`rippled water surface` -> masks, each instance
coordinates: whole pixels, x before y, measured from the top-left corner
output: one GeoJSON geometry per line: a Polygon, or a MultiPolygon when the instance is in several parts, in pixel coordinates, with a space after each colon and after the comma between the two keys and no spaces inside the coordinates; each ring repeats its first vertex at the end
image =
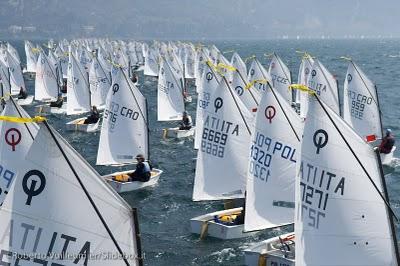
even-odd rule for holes
{"type": "MultiPolygon", "coordinates": [[[[190,233],[189,219],[193,217],[222,208],[221,202],[191,202],[195,164],[192,159],[197,155],[193,149],[193,140],[165,141],[161,139],[163,128],[176,124],[156,121],[156,93],[157,81],[152,78],[140,76],[141,90],[149,102],[149,116],[151,131],[150,141],[151,159],[154,165],[164,171],[158,185],[153,188],[122,195],[131,205],[139,208],[139,219],[146,265],[243,265],[243,249],[252,243],[282,232],[278,231],[264,232],[252,237],[231,241],[209,240],[200,241],[197,236],[190,233]]],[[[270,63],[264,55],[276,51],[292,70],[292,80],[296,81],[301,57],[295,50],[307,51],[318,58],[338,78],[341,91],[343,90],[343,82],[348,63],[339,57],[350,56],[377,85],[383,114],[383,125],[392,129],[395,135],[400,136],[400,40],[277,40],[275,41],[241,42],[217,42],[217,47],[222,51],[236,50],[244,58],[255,54],[263,64],[270,63]]],[[[65,132],[65,123],[76,118],[63,115],[49,115],[50,122],[102,175],[119,169],[95,166],[99,133],[89,134],[65,132]]],[[[387,178],[391,202],[398,216],[400,216],[400,162],[396,162],[394,167],[384,169],[390,173],[387,178]]],[[[194,86],[190,91],[194,101],[187,106],[190,113],[195,116],[196,97],[194,86]]],[[[24,61],[23,43],[19,41],[10,42],[19,49],[22,60],[24,61]]],[[[33,93],[34,81],[27,81],[29,94],[33,93]]],[[[33,107],[26,107],[27,111],[33,116],[34,112],[33,107]]],[[[400,157],[399,148],[396,152],[396,157],[400,157]]],[[[230,59],[231,54],[226,53],[226,57],[230,59]]],[[[399,231],[399,224],[395,225],[399,231]]]]}

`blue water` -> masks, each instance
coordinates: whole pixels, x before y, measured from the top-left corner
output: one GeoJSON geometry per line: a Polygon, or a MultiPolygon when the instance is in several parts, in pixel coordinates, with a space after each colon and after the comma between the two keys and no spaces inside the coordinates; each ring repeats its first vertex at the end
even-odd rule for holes
{"type": "MultiPolygon", "coordinates": [[[[156,167],[162,169],[164,173],[156,187],[122,195],[131,205],[139,209],[139,219],[146,265],[243,265],[243,250],[246,246],[270,236],[282,233],[281,231],[264,232],[249,238],[227,241],[209,239],[200,241],[197,236],[190,233],[189,221],[192,217],[221,209],[222,205],[218,202],[191,202],[195,163],[191,160],[197,155],[193,149],[193,140],[175,141],[165,141],[161,139],[162,129],[175,123],[156,122],[156,95],[157,81],[152,78],[140,76],[141,90],[149,101],[149,116],[151,131],[150,139],[151,159],[156,167]]],[[[400,101],[400,40],[270,40],[270,41],[236,42],[219,42],[215,43],[221,51],[235,50],[244,58],[255,54],[264,65],[269,63],[264,54],[276,52],[291,69],[293,82],[297,80],[297,74],[301,57],[295,50],[307,51],[315,56],[338,78],[341,90],[343,90],[343,83],[348,63],[339,58],[343,56],[350,56],[377,85],[383,116],[383,125],[392,129],[395,135],[400,136],[400,109],[398,105],[400,101]]],[[[99,133],[89,134],[65,132],[65,123],[76,118],[63,115],[48,115],[50,122],[89,162],[102,175],[119,169],[95,166],[99,133]]],[[[396,166],[384,170],[390,173],[387,177],[390,201],[399,217],[400,215],[400,161],[396,166]]],[[[189,112],[194,116],[196,103],[195,88],[191,86],[190,91],[194,101],[188,105],[189,112]]],[[[19,51],[24,62],[23,43],[10,41],[19,51]]],[[[27,81],[28,92],[32,95],[34,87],[34,81],[27,81]]],[[[33,116],[34,112],[33,107],[26,107],[27,111],[33,116]]],[[[395,155],[400,158],[399,148],[395,155]]],[[[395,225],[399,232],[399,223],[395,225]]],[[[231,53],[225,55],[230,59],[231,53]]]]}

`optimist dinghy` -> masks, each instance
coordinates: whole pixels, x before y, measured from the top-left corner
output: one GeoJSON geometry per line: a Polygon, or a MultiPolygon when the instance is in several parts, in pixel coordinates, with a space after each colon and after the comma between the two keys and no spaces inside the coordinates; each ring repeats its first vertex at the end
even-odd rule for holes
{"type": "MultiPolygon", "coordinates": [[[[99,145],[96,164],[109,166],[118,165],[131,164],[135,162],[136,155],[142,154],[149,159],[148,144],[148,139],[149,135],[147,109],[147,103],[145,98],[133,83],[127,77],[123,71],[119,66],[113,78],[113,83],[108,93],[106,101],[106,107],[103,116],[99,145]]],[[[149,181],[143,182],[136,181],[132,182],[128,181],[128,174],[135,170],[116,172],[102,177],[118,192],[126,192],[152,186],[157,183],[162,171],[158,169],[153,169],[152,174],[149,181]]]]}
{"type": "MultiPolygon", "coordinates": [[[[350,124],[357,133],[367,142],[374,146],[378,146],[383,136],[383,131],[381,119],[381,112],[379,104],[379,97],[377,92],[377,88],[361,69],[360,67],[350,60],[344,84],[343,119],[350,124]]],[[[382,163],[385,165],[390,165],[394,157],[395,145],[389,154],[380,153],[382,163]]]]}
{"type": "Polygon", "coordinates": [[[113,174],[103,176],[108,183],[113,187],[113,189],[119,193],[122,193],[136,190],[144,188],[153,186],[157,184],[160,177],[163,171],[158,169],[153,169],[151,172],[151,177],[149,181],[148,182],[128,181],[128,174],[132,172],[132,170],[118,172],[112,173],[113,174]]]}
{"type": "Polygon", "coordinates": [[[182,130],[178,128],[180,127],[174,127],[176,128],[171,128],[163,129],[163,138],[185,138],[189,137],[194,136],[195,131],[195,127],[193,127],[187,130],[182,130]]]}
{"type": "MultiPolygon", "coordinates": [[[[193,195],[193,201],[206,200],[218,200],[239,198],[243,198],[246,187],[246,181],[248,154],[248,149],[250,142],[251,131],[249,126],[253,119],[253,115],[242,102],[230,86],[224,76],[219,86],[210,96],[209,101],[214,108],[207,109],[203,111],[202,137],[197,159],[193,195]],[[218,125],[210,121],[219,121],[218,125]],[[225,127],[227,124],[231,125],[229,128],[225,127]]],[[[201,234],[201,238],[208,236],[223,239],[228,239],[244,237],[255,233],[245,233],[243,222],[236,221],[237,216],[232,223],[227,223],[223,220],[219,219],[218,215],[229,215],[237,212],[242,209],[233,209],[199,216],[191,219],[191,225],[192,233],[201,234]],[[216,214],[218,218],[214,220],[216,214]]]]}
{"type": "MultiPolygon", "coordinates": [[[[246,192],[246,202],[245,231],[252,231],[277,228],[288,225],[293,224],[294,220],[295,196],[295,185],[296,165],[299,155],[301,137],[303,133],[303,123],[301,118],[283,97],[267,83],[269,87],[264,93],[256,115],[256,121],[252,141],[248,171],[246,192]]],[[[273,265],[271,261],[276,262],[275,255],[275,251],[280,251],[274,246],[283,246],[283,244],[277,243],[277,238],[258,243],[248,249],[248,253],[245,252],[246,260],[253,260],[247,257],[256,257],[255,261],[257,262],[258,258],[267,254],[268,264],[263,265],[273,265]]],[[[258,265],[255,263],[247,265],[258,265]]]]}

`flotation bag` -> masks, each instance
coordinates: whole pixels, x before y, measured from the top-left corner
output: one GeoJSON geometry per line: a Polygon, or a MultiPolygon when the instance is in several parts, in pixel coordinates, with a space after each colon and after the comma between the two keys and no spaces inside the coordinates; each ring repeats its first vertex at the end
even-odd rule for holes
{"type": "Polygon", "coordinates": [[[214,217],[214,221],[217,223],[228,225],[234,225],[235,223],[236,218],[237,218],[239,214],[240,216],[240,212],[236,212],[238,213],[234,213],[225,215],[215,215],[214,217]]]}
{"type": "Polygon", "coordinates": [[[120,182],[127,182],[129,178],[130,177],[126,174],[120,174],[122,175],[118,175],[114,176],[114,177],[113,179],[120,182]]]}

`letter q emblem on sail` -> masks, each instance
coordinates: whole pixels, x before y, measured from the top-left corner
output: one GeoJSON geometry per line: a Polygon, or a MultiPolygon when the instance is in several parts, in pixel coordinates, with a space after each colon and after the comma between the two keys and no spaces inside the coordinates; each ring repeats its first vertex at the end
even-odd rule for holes
{"type": "Polygon", "coordinates": [[[33,197],[37,196],[42,193],[46,185],[46,179],[44,175],[41,171],[37,170],[31,170],[27,172],[23,178],[22,182],[22,186],[23,190],[28,197],[25,204],[27,205],[31,205],[32,199],[33,197]],[[39,180],[39,185],[37,188],[37,184],[39,180]],[[35,176],[38,178],[30,178],[33,177],[35,176]],[[30,184],[27,183],[31,180],[30,184]]]}
{"type": "Polygon", "coordinates": [[[312,70],[311,72],[311,76],[314,77],[315,77],[317,73],[316,70],[312,70]]]}
{"type": "Polygon", "coordinates": [[[350,83],[352,80],[352,76],[353,75],[349,74],[348,73],[347,78],[348,83],[350,83]]]}
{"type": "Polygon", "coordinates": [[[223,106],[223,102],[222,98],[219,97],[215,99],[214,104],[215,109],[215,113],[217,113],[219,109],[223,106]]]}
{"type": "Polygon", "coordinates": [[[6,143],[10,146],[13,152],[16,150],[16,147],[20,142],[22,138],[21,132],[17,129],[15,128],[11,128],[6,131],[5,138],[6,143]]]}
{"type": "Polygon", "coordinates": [[[243,89],[244,88],[240,86],[236,86],[235,89],[235,91],[239,94],[237,95],[242,96],[244,91],[243,89]]]}
{"type": "Polygon", "coordinates": [[[115,93],[119,91],[119,85],[116,83],[115,83],[112,88],[113,94],[114,96],[115,94],[115,93]]]}
{"type": "Polygon", "coordinates": [[[328,135],[326,131],[322,129],[320,129],[316,131],[313,136],[313,142],[317,149],[316,152],[316,154],[319,154],[321,148],[325,147],[328,142],[328,135]]]}
{"type": "Polygon", "coordinates": [[[206,77],[207,81],[211,81],[213,78],[213,74],[211,72],[207,72],[206,77]]]}
{"type": "Polygon", "coordinates": [[[276,113],[276,109],[272,106],[268,106],[265,110],[265,116],[267,119],[268,121],[269,119],[269,123],[272,123],[272,119],[275,117],[276,113]]]}

